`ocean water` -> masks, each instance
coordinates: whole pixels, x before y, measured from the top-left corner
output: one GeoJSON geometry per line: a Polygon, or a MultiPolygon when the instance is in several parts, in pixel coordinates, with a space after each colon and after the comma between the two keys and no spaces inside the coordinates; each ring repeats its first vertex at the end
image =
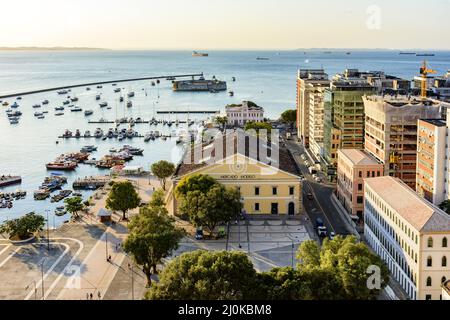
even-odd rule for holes
{"type": "MultiPolygon", "coordinates": [[[[0,95],[82,83],[152,76],[198,73],[204,72],[206,78],[216,77],[227,81],[229,88],[235,92],[235,97],[230,97],[227,92],[209,93],[172,92],[170,81],[163,80],[159,86],[153,88],[149,81],[119,83],[124,95],[131,90],[136,92],[132,108],[125,108],[118,100],[120,94],[114,93],[112,85],[103,85],[102,90],[94,87],[88,92],[85,87],[73,89],[69,94],[80,99],[74,104],[94,111],[94,115],[85,117],[83,112],[76,113],[66,110],[64,116],[54,117],[54,107],[61,106],[66,97],[53,92],[25,96],[18,102],[23,115],[18,125],[10,125],[4,111],[8,108],[0,106],[0,174],[22,175],[23,185],[3,188],[2,192],[11,192],[19,188],[28,191],[27,198],[14,203],[13,209],[0,209],[0,221],[17,217],[31,211],[44,213],[47,208],[51,212],[50,225],[59,226],[67,217],[53,218],[53,211],[59,204],[51,204],[50,200],[39,202],[33,201],[33,193],[49,173],[44,165],[64,152],[75,152],[85,145],[96,145],[100,149],[91,156],[99,159],[113,147],[117,148],[124,144],[129,144],[146,149],[143,157],[136,157],[128,164],[144,166],[147,170],[151,164],[161,159],[179,162],[181,150],[176,146],[175,139],[145,143],[142,139],[125,140],[121,142],[113,140],[78,139],[62,140],[56,145],[57,137],[67,129],[93,132],[97,126],[107,130],[112,124],[88,124],[88,119],[95,120],[102,118],[113,120],[122,116],[149,119],[159,110],[224,110],[225,105],[250,99],[265,108],[267,117],[276,118],[286,109],[295,107],[296,85],[296,73],[298,68],[324,68],[330,76],[347,68],[357,68],[361,70],[384,70],[386,73],[410,79],[417,75],[423,58],[410,55],[399,55],[397,51],[352,51],[351,56],[342,51],[335,51],[327,55],[321,50],[309,51],[211,51],[209,57],[192,57],[189,51],[108,51],[86,52],[0,52],[0,95]],[[107,101],[112,110],[101,109],[94,97],[97,93],[102,94],[102,101],[107,101]],[[33,117],[34,111],[50,111],[43,120],[33,117]],[[50,101],[49,105],[35,110],[31,106],[46,99],[50,101]],[[257,60],[256,57],[265,57],[271,60],[257,60]],[[236,83],[230,80],[236,76],[236,83]]],[[[434,57],[427,57],[430,66],[441,74],[450,69],[450,52],[438,51],[434,57]]],[[[82,165],[74,172],[64,174],[69,178],[68,189],[75,178],[105,173],[93,167],[82,165]]],[[[153,129],[167,134],[176,127],[151,127],[147,124],[137,124],[135,129],[143,134],[153,129]]],[[[185,120],[189,115],[170,116],[171,120],[185,120]]],[[[204,116],[190,116],[190,118],[201,120],[204,116]]],[[[155,117],[168,120],[169,116],[160,116],[155,117]]],[[[3,99],[12,103],[15,98],[3,99]]],[[[89,192],[84,192],[84,198],[89,197],[89,192]]]]}

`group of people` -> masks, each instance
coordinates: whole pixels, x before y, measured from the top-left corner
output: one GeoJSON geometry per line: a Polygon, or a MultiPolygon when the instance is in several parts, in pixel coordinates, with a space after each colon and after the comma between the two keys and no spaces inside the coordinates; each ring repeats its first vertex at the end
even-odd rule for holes
{"type": "MultiPolygon", "coordinates": [[[[94,297],[93,293],[86,293],[86,296],[87,300],[93,300],[94,298],[94,297]]],[[[99,290],[97,293],[98,300],[101,300],[101,294],[99,290]]]]}

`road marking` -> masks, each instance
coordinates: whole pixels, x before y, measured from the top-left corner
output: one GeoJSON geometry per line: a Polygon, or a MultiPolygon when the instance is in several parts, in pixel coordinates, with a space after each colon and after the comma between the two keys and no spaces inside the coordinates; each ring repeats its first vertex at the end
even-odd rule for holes
{"type": "Polygon", "coordinates": [[[3,246],[7,246],[2,250],[0,252],[0,256],[12,246],[11,244],[7,245],[8,244],[0,244],[3,246]]]}
{"type": "MultiPolygon", "coordinates": [[[[52,242],[52,244],[56,244],[64,246],[66,248],[65,250],[52,265],[49,270],[45,273],[44,277],[39,280],[36,284],[36,287],[38,287],[42,284],[42,280],[45,280],[53,270],[59,263],[61,260],[67,253],[70,249],[70,246],[64,243],[58,242],[52,242]]],[[[29,300],[34,294],[34,289],[29,292],[29,293],[25,298],[24,300],[29,300]]],[[[37,243],[33,245],[46,245],[48,244],[46,243],[37,243]]],[[[45,294],[44,292],[44,296],[45,298],[45,294]]]]}
{"type": "MultiPolygon", "coordinates": [[[[84,249],[84,243],[79,240],[71,238],[54,238],[54,240],[71,240],[76,242],[79,244],[79,248],[75,254],[69,262],[51,285],[47,291],[44,296],[45,299],[49,296],[54,289],[61,278],[65,275],[67,270],[71,267],[73,263],[78,256],[84,249]]],[[[70,279],[66,280],[69,281],[70,279]]]]}
{"type": "Polygon", "coordinates": [[[12,253],[0,263],[0,269],[4,265],[23,247],[19,247],[12,252],[12,253]]]}

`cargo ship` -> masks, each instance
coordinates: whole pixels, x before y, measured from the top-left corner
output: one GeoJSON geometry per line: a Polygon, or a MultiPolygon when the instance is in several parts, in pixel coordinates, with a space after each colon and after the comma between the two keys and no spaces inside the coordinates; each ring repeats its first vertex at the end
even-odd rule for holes
{"type": "Polygon", "coordinates": [[[193,51],[192,56],[195,57],[207,57],[210,55],[207,53],[202,53],[195,51],[193,51]]]}
{"type": "Polygon", "coordinates": [[[224,81],[220,81],[216,79],[211,80],[207,80],[201,77],[197,80],[193,79],[194,80],[173,81],[173,91],[211,91],[209,92],[226,91],[227,89],[227,83],[224,81]]]}
{"type": "Polygon", "coordinates": [[[22,182],[22,178],[19,176],[7,176],[4,175],[0,176],[0,187],[9,186],[9,185],[18,184],[22,182]]]}

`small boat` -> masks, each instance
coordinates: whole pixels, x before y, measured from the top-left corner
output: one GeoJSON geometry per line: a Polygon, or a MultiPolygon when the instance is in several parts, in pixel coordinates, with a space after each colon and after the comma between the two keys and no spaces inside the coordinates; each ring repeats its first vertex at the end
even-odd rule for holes
{"type": "Polygon", "coordinates": [[[37,108],[41,108],[41,105],[40,104],[36,104],[31,107],[36,109],[37,108]]]}
{"type": "Polygon", "coordinates": [[[128,93],[127,96],[130,98],[135,96],[135,92],[132,91],[128,93]]]}
{"type": "Polygon", "coordinates": [[[59,106],[61,107],[55,107],[55,111],[64,111],[65,107],[63,106],[59,106]]]}
{"type": "Polygon", "coordinates": [[[108,103],[106,102],[101,102],[99,105],[101,108],[109,106],[108,105],[108,103]]]}
{"type": "Polygon", "coordinates": [[[156,84],[153,80],[151,83],[152,86],[155,86],[156,84]]]}
{"type": "Polygon", "coordinates": [[[235,82],[236,81],[236,77],[232,77],[232,81],[235,82]]]}
{"type": "Polygon", "coordinates": [[[84,134],[85,139],[86,138],[90,138],[91,136],[91,134],[89,130],[86,130],[84,134]]]}
{"type": "Polygon", "coordinates": [[[11,106],[11,108],[18,108],[19,106],[17,102],[14,102],[11,106]]]}
{"type": "Polygon", "coordinates": [[[97,147],[92,145],[88,146],[86,146],[82,147],[81,151],[79,152],[86,153],[90,153],[94,151],[97,151],[97,147]]]}
{"type": "Polygon", "coordinates": [[[232,98],[234,95],[234,91],[229,91],[229,94],[232,98]]]}
{"type": "Polygon", "coordinates": [[[69,102],[71,101],[67,100],[63,102],[63,105],[68,105],[71,103],[69,102]]]}
{"type": "Polygon", "coordinates": [[[119,102],[123,102],[124,100],[123,96],[122,95],[119,99],[119,102]]]}
{"type": "Polygon", "coordinates": [[[130,101],[128,101],[127,104],[127,108],[129,108],[133,106],[132,102],[130,101]]]}
{"type": "Polygon", "coordinates": [[[82,108],[78,107],[75,107],[71,109],[71,112],[79,112],[83,111],[82,108]]]}
{"type": "Polygon", "coordinates": [[[74,97],[70,98],[71,102],[77,102],[79,99],[77,97],[74,97]]]}
{"type": "Polygon", "coordinates": [[[59,170],[68,171],[75,170],[76,166],[77,168],[77,163],[75,162],[52,162],[45,165],[48,170],[59,170]]]}
{"type": "Polygon", "coordinates": [[[19,122],[17,118],[13,118],[9,119],[10,124],[18,124],[19,122]]]}
{"type": "Polygon", "coordinates": [[[97,101],[101,99],[101,95],[97,94],[99,95],[96,95],[96,99],[97,101]]]}
{"type": "Polygon", "coordinates": [[[45,100],[41,103],[44,105],[45,105],[49,104],[49,100],[45,100]]]}
{"type": "Polygon", "coordinates": [[[117,89],[114,89],[115,94],[116,93],[121,92],[121,89],[119,88],[115,88],[117,89]]]}
{"type": "Polygon", "coordinates": [[[89,91],[92,89],[89,87],[87,87],[86,90],[89,91]]]}
{"type": "Polygon", "coordinates": [[[263,57],[257,57],[256,60],[262,60],[266,61],[267,60],[271,60],[269,58],[263,57]]]}
{"type": "Polygon", "coordinates": [[[89,116],[93,114],[94,113],[93,110],[85,110],[84,113],[85,116],[89,116]]]}
{"type": "Polygon", "coordinates": [[[19,96],[15,99],[19,100],[22,100],[22,97],[19,96]]]}
{"type": "Polygon", "coordinates": [[[44,114],[41,112],[35,112],[34,115],[36,117],[42,116],[44,114]]]}
{"type": "Polygon", "coordinates": [[[108,150],[110,151],[109,152],[113,153],[117,153],[117,149],[113,148],[112,148],[108,150]]]}
{"type": "Polygon", "coordinates": [[[60,95],[63,95],[68,93],[68,90],[62,89],[64,90],[60,90],[56,92],[60,95]]]}
{"type": "Polygon", "coordinates": [[[45,117],[43,114],[39,116],[37,116],[37,119],[44,119],[45,117]]]}
{"type": "Polygon", "coordinates": [[[98,89],[104,88],[101,86],[103,85],[98,85],[97,88],[98,89]]]}
{"type": "Polygon", "coordinates": [[[64,115],[64,112],[57,112],[56,111],[55,116],[60,116],[64,115]]]}
{"type": "Polygon", "coordinates": [[[167,81],[171,81],[176,80],[176,78],[171,76],[172,77],[167,77],[166,79],[167,81]]]}
{"type": "Polygon", "coordinates": [[[436,55],[432,53],[417,53],[416,56],[419,57],[429,57],[427,56],[431,57],[436,55]]]}
{"type": "Polygon", "coordinates": [[[207,57],[210,55],[207,53],[202,53],[195,51],[193,51],[192,56],[195,57],[207,57]]]}
{"type": "Polygon", "coordinates": [[[3,102],[2,106],[8,106],[9,104],[9,103],[5,101],[6,102],[3,102]]]}

